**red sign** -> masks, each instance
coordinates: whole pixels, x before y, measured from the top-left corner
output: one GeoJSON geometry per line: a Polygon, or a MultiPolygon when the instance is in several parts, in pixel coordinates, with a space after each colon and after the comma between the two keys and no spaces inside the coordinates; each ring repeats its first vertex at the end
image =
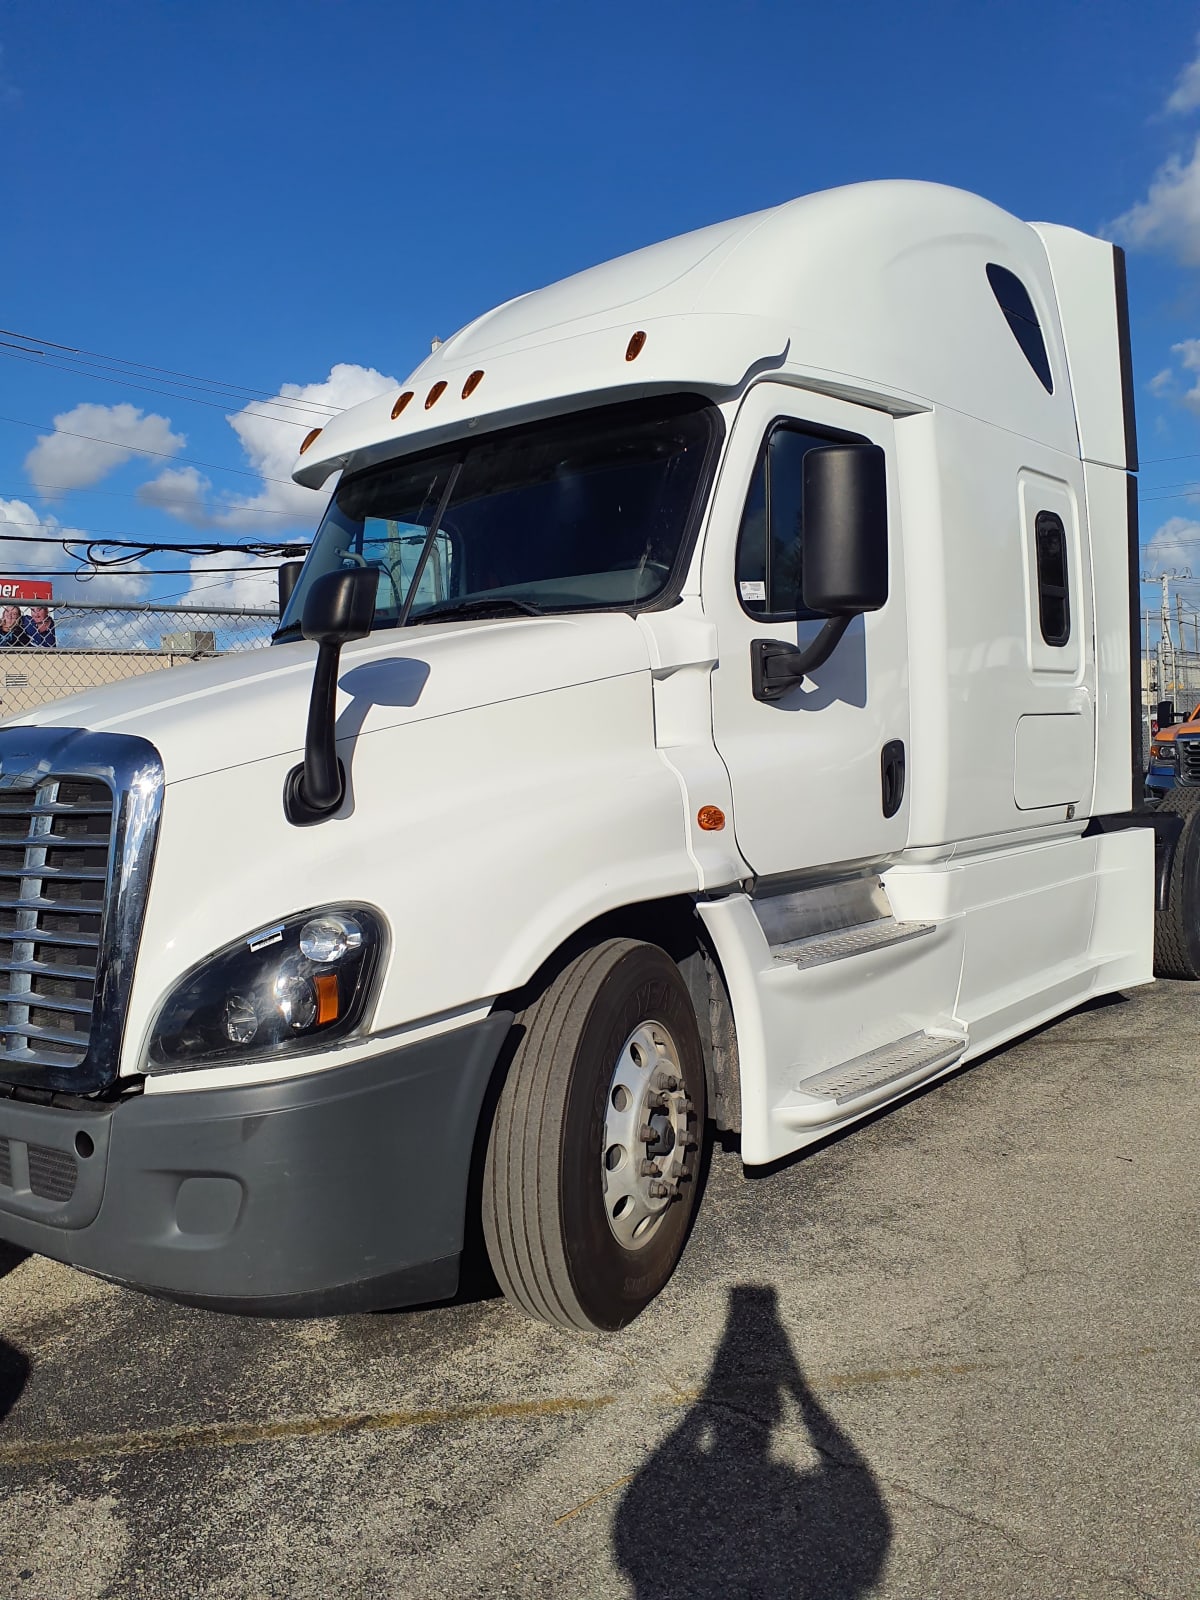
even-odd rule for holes
{"type": "Polygon", "coordinates": [[[47,581],[8,579],[0,579],[0,600],[7,601],[43,602],[48,603],[52,601],[52,583],[47,581]]]}

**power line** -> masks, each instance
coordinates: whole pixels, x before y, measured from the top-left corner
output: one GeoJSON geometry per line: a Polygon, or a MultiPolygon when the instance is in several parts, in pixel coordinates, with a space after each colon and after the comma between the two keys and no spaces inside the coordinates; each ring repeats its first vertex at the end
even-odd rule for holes
{"type": "Polygon", "coordinates": [[[75,364],[59,370],[74,370],[82,364],[99,368],[101,376],[106,371],[121,375],[120,369],[129,369],[132,376],[152,375],[164,378],[176,388],[202,388],[222,394],[244,397],[240,403],[244,406],[247,400],[267,401],[283,408],[314,413],[337,414],[338,407],[298,397],[287,397],[221,380],[211,379],[173,369],[167,369],[140,362],[113,356],[10,330],[0,328],[0,346],[6,339],[22,341],[21,345],[8,347],[34,360],[49,360],[38,346],[45,346],[61,355],[76,358],[75,364]]]}
{"type": "MultiPolygon", "coordinates": [[[[28,487],[78,495],[132,500],[150,509],[166,509],[171,506],[194,507],[198,505],[197,501],[189,499],[147,501],[137,492],[106,491],[92,488],[73,488],[68,485],[47,483],[31,480],[28,487]]],[[[248,514],[293,517],[297,514],[287,510],[242,505],[231,508],[241,515],[248,514]]],[[[15,490],[0,490],[0,498],[16,499],[25,496],[26,488],[15,490]]]]}
{"type": "Polygon", "coordinates": [[[277,565],[251,568],[241,565],[227,566],[194,568],[149,568],[139,567],[114,571],[106,567],[88,569],[84,571],[34,568],[19,568],[2,575],[11,582],[22,578],[65,579],[85,583],[108,576],[127,578],[137,577],[151,579],[163,576],[189,576],[216,573],[233,573],[249,576],[266,575],[278,571],[277,565]]]}
{"type": "MultiPolygon", "coordinates": [[[[15,542],[43,543],[53,541],[77,543],[95,539],[108,543],[118,543],[135,531],[130,529],[106,530],[87,529],[73,525],[68,527],[58,522],[9,518],[0,515],[0,538],[15,542]],[[46,530],[46,536],[7,534],[9,527],[32,527],[46,530]]],[[[167,541],[155,546],[166,549],[189,548],[198,543],[212,544],[212,541],[194,541],[176,542],[167,541]]],[[[272,541],[251,540],[233,541],[222,545],[222,548],[251,548],[259,544],[272,541]]],[[[290,546],[298,541],[284,541],[290,546]]]]}
{"type": "Polygon", "coordinates": [[[152,456],[242,476],[247,476],[266,482],[282,484],[290,488],[300,487],[290,479],[280,479],[248,469],[241,469],[180,456],[175,453],[122,443],[75,431],[34,423],[27,420],[0,416],[0,422],[29,428],[45,433],[49,436],[62,435],[100,443],[118,450],[152,456]]]}
{"type": "MultiPolygon", "coordinates": [[[[133,390],[165,397],[181,403],[200,405],[228,413],[231,402],[214,400],[133,381],[132,377],[126,374],[90,371],[80,365],[70,365],[16,353],[12,348],[4,348],[0,341],[0,357],[16,360],[24,360],[41,368],[52,369],[117,385],[123,390],[133,390]]],[[[287,402],[274,400],[260,401],[251,400],[236,408],[241,414],[260,417],[282,424],[305,429],[311,428],[315,417],[326,423],[335,412],[331,409],[324,409],[320,412],[309,411],[302,419],[273,415],[267,411],[251,410],[254,405],[276,405],[287,406],[287,402]]]]}

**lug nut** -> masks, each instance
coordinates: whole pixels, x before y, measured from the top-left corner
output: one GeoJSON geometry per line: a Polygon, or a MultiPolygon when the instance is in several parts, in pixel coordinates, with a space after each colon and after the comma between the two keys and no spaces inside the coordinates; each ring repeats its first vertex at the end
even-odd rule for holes
{"type": "Polygon", "coordinates": [[[658,1133],[650,1124],[646,1124],[639,1130],[638,1137],[639,1142],[647,1144],[655,1143],[658,1137],[658,1133]]]}
{"type": "Polygon", "coordinates": [[[654,1160],[644,1159],[641,1164],[640,1172],[643,1177],[661,1178],[661,1168],[654,1160]]]}
{"type": "Polygon", "coordinates": [[[670,1198],[671,1190],[670,1186],[665,1182],[659,1180],[650,1183],[648,1191],[651,1198],[660,1199],[670,1198]]]}
{"type": "Polygon", "coordinates": [[[655,1075],[653,1082],[656,1089],[675,1093],[679,1087],[679,1081],[674,1075],[661,1071],[655,1075]]]}

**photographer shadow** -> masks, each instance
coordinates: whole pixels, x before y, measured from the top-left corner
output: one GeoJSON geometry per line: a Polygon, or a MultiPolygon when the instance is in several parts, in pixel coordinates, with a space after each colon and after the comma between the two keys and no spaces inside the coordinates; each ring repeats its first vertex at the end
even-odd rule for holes
{"type": "Polygon", "coordinates": [[[613,1533],[617,1562],[632,1583],[637,1600],[702,1600],[709,1596],[732,1600],[855,1600],[869,1593],[881,1576],[892,1527],[881,1490],[863,1455],[809,1389],[779,1318],[776,1293],[769,1287],[738,1286],[731,1290],[729,1317],[702,1396],[634,1478],[617,1512],[613,1533]],[[786,1421],[789,1399],[803,1431],[803,1442],[817,1460],[802,1469],[775,1449],[776,1430],[786,1421]]]}

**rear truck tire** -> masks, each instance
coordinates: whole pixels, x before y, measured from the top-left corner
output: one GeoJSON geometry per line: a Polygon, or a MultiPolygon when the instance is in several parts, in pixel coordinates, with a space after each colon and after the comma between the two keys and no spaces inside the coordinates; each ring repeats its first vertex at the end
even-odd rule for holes
{"type": "Polygon", "coordinates": [[[1200,978],[1200,788],[1176,785],[1162,796],[1156,810],[1183,817],[1183,826],[1173,857],[1168,888],[1167,911],[1155,910],[1155,928],[1154,968],[1156,976],[1192,980],[1200,978]]]}
{"type": "Polygon", "coordinates": [[[530,1317],[570,1329],[612,1331],[629,1323],[667,1283],[683,1251],[696,1207],[706,1111],[704,1062],[695,1013],[679,968],[660,947],[629,939],[609,939],[572,960],[514,1022],[520,1034],[491,1128],[483,1180],[483,1224],[489,1259],[505,1296],[530,1317]]]}

